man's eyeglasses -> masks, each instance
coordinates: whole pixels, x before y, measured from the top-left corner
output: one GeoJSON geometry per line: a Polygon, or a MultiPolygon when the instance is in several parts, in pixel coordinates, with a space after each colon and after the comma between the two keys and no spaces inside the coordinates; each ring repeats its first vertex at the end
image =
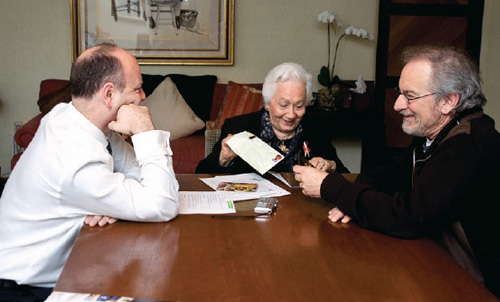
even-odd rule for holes
{"type": "Polygon", "coordinates": [[[435,95],[436,93],[437,92],[426,94],[421,96],[411,97],[407,96],[407,94],[401,91],[399,87],[394,87],[395,91],[400,95],[403,95],[406,99],[408,103],[409,104],[414,101],[428,96],[435,95]]]}

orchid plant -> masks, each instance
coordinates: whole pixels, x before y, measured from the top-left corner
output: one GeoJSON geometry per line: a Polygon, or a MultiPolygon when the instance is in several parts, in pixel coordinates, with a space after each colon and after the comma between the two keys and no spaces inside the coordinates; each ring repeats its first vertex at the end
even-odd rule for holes
{"type": "Polygon", "coordinates": [[[339,77],[334,74],[338,50],[341,40],[347,36],[353,36],[369,40],[373,40],[373,36],[364,29],[362,28],[357,28],[351,25],[347,27],[338,39],[335,48],[332,65],[330,70],[331,56],[331,39],[332,35],[331,33],[333,30],[333,35],[343,26],[342,22],[336,13],[332,13],[325,11],[318,15],[318,22],[327,23],[328,51],[328,60],[327,65],[321,67],[318,77],[318,81],[321,85],[326,87],[330,90],[332,86],[339,83],[340,81],[339,77]]]}

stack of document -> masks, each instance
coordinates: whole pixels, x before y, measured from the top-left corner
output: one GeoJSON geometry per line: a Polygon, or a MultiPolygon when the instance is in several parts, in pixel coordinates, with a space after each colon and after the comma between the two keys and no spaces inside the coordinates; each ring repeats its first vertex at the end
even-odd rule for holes
{"type": "Polygon", "coordinates": [[[206,192],[194,191],[179,191],[180,201],[179,214],[198,214],[203,213],[207,214],[230,213],[235,213],[234,203],[232,202],[242,200],[257,199],[261,197],[275,197],[289,195],[290,193],[259,175],[255,173],[247,173],[243,174],[218,176],[211,178],[201,178],[202,181],[214,190],[206,192]]]}
{"type": "Polygon", "coordinates": [[[289,192],[274,184],[270,181],[255,173],[244,173],[246,174],[227,175],[210,178],[202,178],[201,180],[210,187],[217,190],[221,183],[246,184],[255,184],[257,187],[255,191],[216,191],[220,194],[224,196],[226,200],[236,201],[240,200],[257,199],[261,197],[275,197],[289,195],[289,192]]]}
{"type": "Polygon", "coordinates": [[[122,296],[104,295],[97,294],[79,293],[74,293],[57,291],[53,291],[49,297],[44,301],[47,302],[88,302],[92,301],[109,302],[170,302],[168,301],[160,301],[146,300],[129,297],[122,296]]]}

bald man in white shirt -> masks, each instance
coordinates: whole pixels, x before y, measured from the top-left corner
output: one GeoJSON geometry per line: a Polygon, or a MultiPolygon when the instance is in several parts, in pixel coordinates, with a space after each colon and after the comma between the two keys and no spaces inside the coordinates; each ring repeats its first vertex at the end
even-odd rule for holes
{"type": "Polygon", "coordinates": [[[43,301],[49,295],[59,276],[81,227],[86,223],[92,226],[113,223],[118,219],[153,222],[169,221],[178,215],[178,185],[172,165],[172,152],[169,145],[169,132],[155,130],[149,111],[139,104],[145,100],[140,69],[136,60],[131,54],[116,46],[107,44],[84,50],[71,69],[72,102],[58,104],[44,117],[36,134],[7,181],[0,203],[0,301],[43,301]],[[133,147],[122,137],[131,136],[133,147]]]}

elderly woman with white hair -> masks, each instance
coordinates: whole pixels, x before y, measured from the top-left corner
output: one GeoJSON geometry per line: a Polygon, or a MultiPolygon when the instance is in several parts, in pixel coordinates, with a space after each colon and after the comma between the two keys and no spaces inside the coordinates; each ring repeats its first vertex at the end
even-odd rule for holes
{"type": "Polygon", "coordinates": [[[328,139],[324,137],[319,129],[312,129],[311,119],[306,112],[306,106],[310,104],[312,97],[312,76],[299,64],[288,62],[279,65],[272,69],[265,78],[262,91],[265,106],[259,111],[234,117],[226,120],[222,126],[220,139],[214,146],[212,153],[199,163],[195,173],[238,173],[255,172],[253,168],[244,161],[228,146],[227,142],[231,135],[244,131],[250,131],[286,157],[270,170],[277,172],[292,172],[294,165],[301,163],[304,153],[304,142],[306,142],[309,159],[308,164],[320,170],[330,172],[336,171],[342,173],[349,172],[337,156],[336,150],[328,139]]]}

